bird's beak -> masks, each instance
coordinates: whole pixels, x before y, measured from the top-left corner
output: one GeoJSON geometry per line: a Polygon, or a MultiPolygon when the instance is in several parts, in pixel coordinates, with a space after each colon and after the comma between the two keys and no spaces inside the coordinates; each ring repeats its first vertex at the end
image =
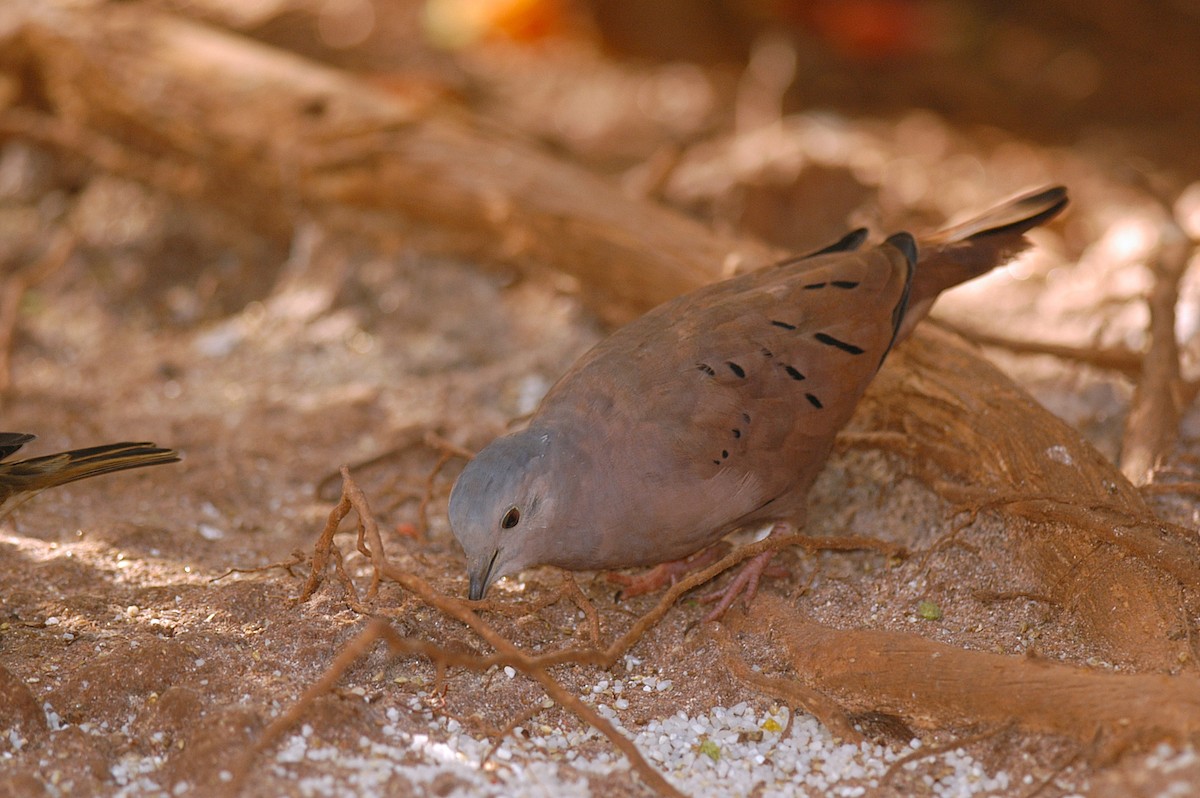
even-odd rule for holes
{"type": "Polygon", "coordinates": [[[473,565],[470,570],[470,579],[469,596],[470,600],[480,600],[484,598],[492,580],[493,569],[499,554],[499,548],[486,560],[481,560],[473,565]]]}

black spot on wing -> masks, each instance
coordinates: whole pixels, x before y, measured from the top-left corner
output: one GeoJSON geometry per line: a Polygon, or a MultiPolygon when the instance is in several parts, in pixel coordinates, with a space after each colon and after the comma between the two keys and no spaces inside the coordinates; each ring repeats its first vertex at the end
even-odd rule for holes
{"type": "Polygon", "coordinates": [[[819,282],[805,285],[804,288],[806,290],[814,290],[823,288],[828,284],[825,282],[819,282]]]}
{"type": "Polygon", "coordinates": [[[734,438],[740,438],[742,433],[740,429],[735,428],[731,430],[732,433],[734,438]]]}
{"type": "Polygon", "coordinates": [[[716,372],[712,367],[705,363],[696,364],[698,369],[703,372],[710,376],[715,376],[716,372]]]}
{"type": "Polygon", "coordinates": [[[800,381],[805,379],[806,377],[803,373],[791,366],[787,364],[784,368],[788,375],[794,380],[800,381]]]}
{"type": "Polygon", "coordinates": [[[855,288],[859,285],[859,281],[841,280],[836,280],[831,283],[834,287],[844,289],[851,289],[855,288]]]}
{"type": "Polygon", "coordinates": [[[805,396],[808,401],[816,408],[819,409],[823,408],[823,403],[814,394],[810,393],[806,393],[805,396]]]}
{"type": "Polygon", "coordinates": [[[789,330],[793,330],[797,329],[797,326],[783,321],[777,320],[771,320],[771,324],[778,327],[789,330]]]}
{"type": "Polygon", "coordinates": [[[738,364],[731,361],[727,361],[726,364],[733,373],[739,378],[745,378],[746,374],[745,370],[738,364]]]}
{"type": "Polygon", "coordinates": [[[816,333],[814,337],[819,342],[826,345],[831,346],[854,355],[862,354],[865,351],[860,347],[843,341],[825,333],[816,333]]]}
{"type": "Polygon", "coordinates": [[[761,352],[764,357],[770,358],[774,356],[774,353],[769,349],[765,347],[761,347],[761,352]]]}

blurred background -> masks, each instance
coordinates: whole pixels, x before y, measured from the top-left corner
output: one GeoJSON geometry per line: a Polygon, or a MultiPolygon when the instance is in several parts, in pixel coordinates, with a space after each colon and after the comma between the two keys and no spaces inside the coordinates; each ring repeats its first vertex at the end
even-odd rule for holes
{"type": "MultiPolygon", "coordinates": [[[[217,352],[230,345],[222,319],[257,325],[313,279],[325,299],[296,312],[312,321],[336,310],[318,329],[359,349],[416,319],[465,325],[454,306],[440,307],[402,274],[446,281],[413,264],[430,255],[484,266],[511,299],[531,274],[553,295],[572,296],[580,283],[538,267],[566,257],[552,235],[526,221],[538,198],[510,199],[535,181],[498,167],[489,147],[535,152],[604,180],[628,198],[669,205],[721,235],[766,242],[783,252],[816,248],[861,223],[881,235],[904,226],[925,230],[1027,188],[1056,181],[1070,186],[1074,209],[1063,222],[1033,235],[1038,246],[1028,258],[947,298],[939,315],[994,347],[995,358],[1116,460],[1140,353],[1150,350],[1150,296],[1165,252],[1171,248],[1177,383],[1195,379],[1200,307],[1190,242],[1200,236],[1200,3],[1190,0],[1157,3],[945,2],[938,0],[216,0],[48,4],[16,1],[0,14],[7,45],[0,57],[0,257],[10,275],[0,313],[5,342],[0,387],[20,387],[11,363],[13,340],[35,338],[39,317],[59,336],[87,316],[71,310],[50,322],[71,289],[153,329],[189,330],[217,352]],[[462,124],[479,145],[436,137],[405,152],[385,141],[389,125],[411,130],[414,120],[462,124]],[[273,61],[279,106],[250,93],[254,75],[237,76],[249,53],[294,54],[298,62],[273,61]],[[370,147],[415,167],[403,189],[370,187],[370,169],[390,174],[370,147]],[[396,119],[346,122],[347,96],[382,98],[396,119]],[[439,168],[478,152],[482,163],[464,167],[446,201],[439,168]],[[311,76],[324,64],[355,83],[352,91],[330,88],[311,76]],[[288,96],[287,63],[303,66],[297,98],[288,96]],[[331,241],[333,266],[314,265],[312,250],[331,241]],[[205,97],[206,71],[225,74],[205,97]],[[220,32],[227,38],[201,41],[196,30],[220,32]]],[[[508,393],[525,397],[497,415],[525,413],[558,368],[550,365],[538,379],[508,393]]],[[[504,335],[494,335],[445,360],[485,360],[504,335]]],[[[167,357],[159,372],[183,371],[180,357],[167,357]]],[[[569,343],[551,360],[558,365],[579,349],[569,343]]]]}
{"type": "MultiPolygon", "coordinates": [[[[461,557],[443,514],[449,487],[467,455],[532,411],[555,379],[613,325],[686,288],[835,241],[849,228],[926,231],[1031,188],[1064,183],[1073,201],[1065,216],[1034,232],[1027,256],[942,298],[929,323],[957,330],[1131,479],[1154,532],[1189,540],[1200,519],[1200,418],[1193,408],[1200,378],[1200,0],[976,0],[6,0],[0,4],[0,416],[4,429],[38,434],[30,455],[129,438],[179,448],[184,462],[50,490],[0,523],[0,652],[35,726],[52,705],[79,734],[20,750],[6,735],[0,793],[32,794],[50,760],[78,784],[109,795],[121,762],[162,788],[208,781],[282,705],[311,684],[363,620],[333,585],[304,606],[293,603],[307,552],[338,496],[337,465],[350,463],[384,527],[389,548],[450,596],[465,591],[461,557]],[[260,574],[227,575],[230,567],[268,565],[260,574]]],[[[1195,597],[1169,579],[1152,600],[1129,599],[1110,638],[1081,623],[1077,594],[1048,599],[1025,582],[1034,570],[1010,552],[1041,537],[997,514],[948,531],[964,514],[914,480],[910,461],[874,450],[837,453],[813,494],[812,533],[890,536],[934,558],[796,557],[798,605],[825,623],[924,633],[952,646],[1138,670],[1136,629],[1173,657],[1157,670],[1195,669],[1195,597]],[[941,624],[913,613],[927,598],[947,611],[941,624]]],[[[378,687],[374,664],[354,688],[373,702],[328,701],[324,727],[353,750],[387,720],[428,741],[433,717],[485,718],[498,729],[543,698],[526,681],[456,673],[449,714],[428,663],[408,660],[378,687]]],[[[631,691],[637,722],[746,701],[746,689],[718,668],[713,639],[693,633],[686,601],[651,633],[644,671],[673,677],[676,693],[631,691]]],[[[999,737],[987,750],[1035,792],[1062,775],[1065,793],[1083,790],[1092,767],[1071,748],[999,737]]],[[[529,647],[588,640],[573,607],[561,604],[505,623],[505,633],[529,647]]],[[[480,642],[389,584],[379,598],[410,633],[475,651],[480,642]]],[[[1166,768],[1127,759],[1111,778],[1113,796],[1166,768]]],[[[599,579],[586,585],[612,630],[630,618],[599,579]]],[[[1043,591],[1100,585],[1098,558],[1043,591]]],[[[606,795],[642,795],[625,774],[614,776],[606,795]]],[[[288,794],[291,762],[262,773],[288,794]]],[[[352,576],[367,568],[346,535],[343,553],[352,576]]],[[[350,759],[333,756],[302,764],[322,775],[350,759]]],[[[589,674],[571,673],[570,689],[590,695],[589,674]]],[[[580,725],[555,708],[546,723],[580,725]]],[[[463,737],[439,726],[437,745],[463,737]]]]}

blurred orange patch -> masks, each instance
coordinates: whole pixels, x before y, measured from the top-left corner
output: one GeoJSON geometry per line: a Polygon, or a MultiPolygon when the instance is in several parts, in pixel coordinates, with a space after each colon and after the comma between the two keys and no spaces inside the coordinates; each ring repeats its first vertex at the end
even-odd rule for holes
{"type": "Polygon", "coordinates": [[[503,39],[524,43],[535,42],[567,32],[569,26],[563,0],[428,0],[424,9],[423,18],[426,35],[437,45],[451,49],[460,49],[488,39],[503,39]]]}

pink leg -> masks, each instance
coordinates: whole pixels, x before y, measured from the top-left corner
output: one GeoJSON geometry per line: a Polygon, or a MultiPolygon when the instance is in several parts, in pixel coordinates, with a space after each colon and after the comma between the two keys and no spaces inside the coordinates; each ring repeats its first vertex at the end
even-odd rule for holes
{"type": "MultiPolygon", "coordinates": [[[[785,569],[772,569],[768,567],[776,551],[767,551],[753,557],[742,567],[732,581],[722,590],[715,591],[701,598],[702,603],[718,602],[716,607],[705,616],[704,623],[720,619],[739,597],[743,596],[743,604],[748,607],[755,596],[761,579],[764,575],[775,576],[788,574],[785,569]]],[[[776,524],[769,535],[776,536],[790,533],[791,527],[787,524],[776,524]]]]}
{"type": "Polygon", "coordinates": [[[621,592],[622,598],[628,598],[654,591],[665,586],[673,585],[683,576],[692,571],[706,567],[717,561],[725,552],[727,547],[717,544],[687,558],[663,563],[644,573],[636,576],[629,576],[617,573],[610,573],[605,576],[610,581],[624,586],[621,592]]]}

